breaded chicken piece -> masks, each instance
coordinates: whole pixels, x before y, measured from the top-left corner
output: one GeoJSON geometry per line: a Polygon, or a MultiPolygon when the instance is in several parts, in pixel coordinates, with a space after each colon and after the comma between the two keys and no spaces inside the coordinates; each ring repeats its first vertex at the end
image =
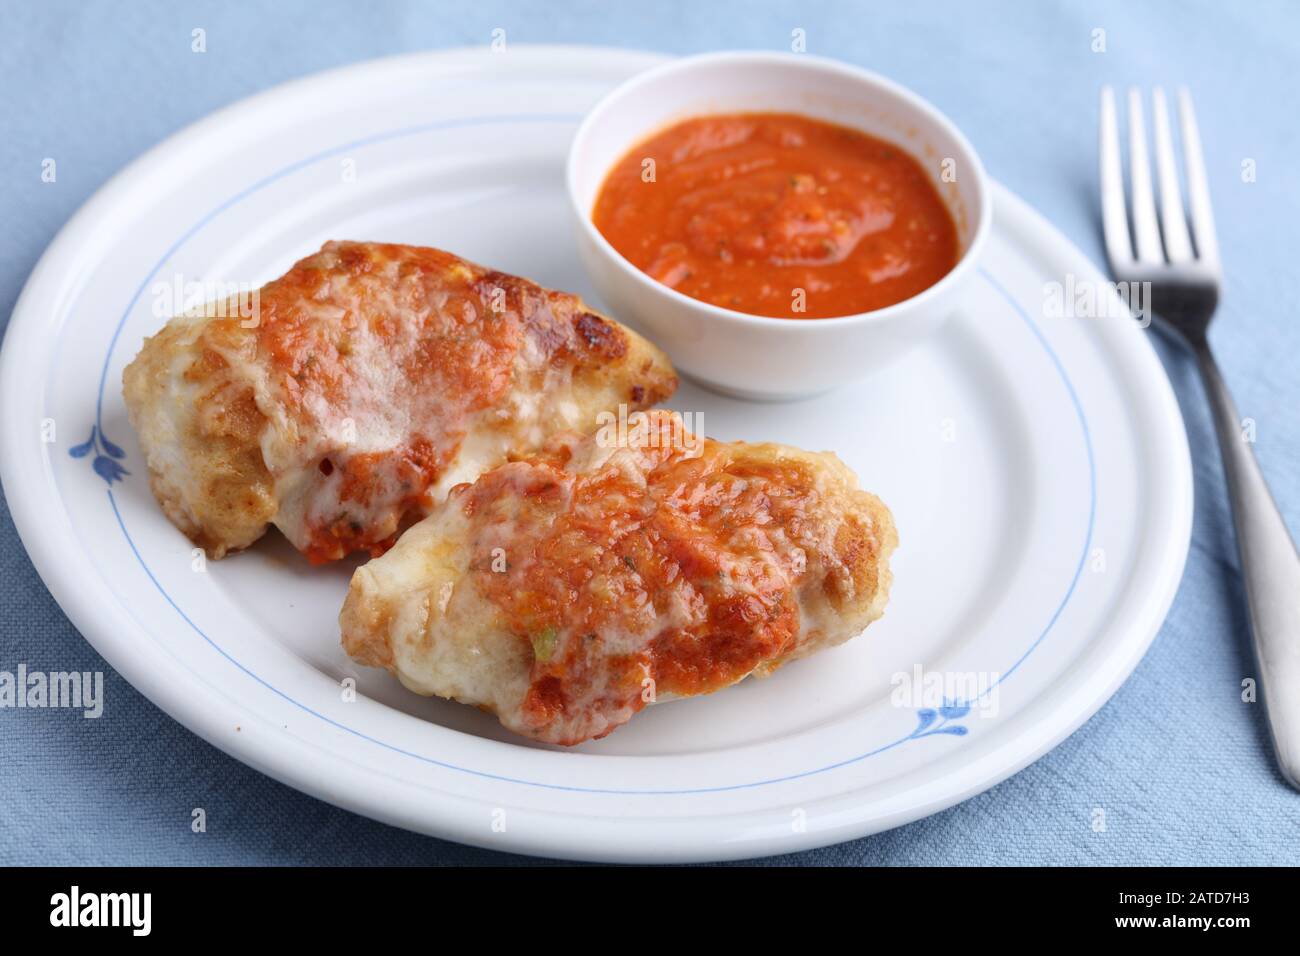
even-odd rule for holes
{"type": "Polygon", "coordinates": [[[509,463],[451,491],[445,503],[403,535],[389,553],[356,570],[340,618],[343,648],[359,663],[387,668],[414,692],[455,699],[494,712],[508,729],[537,740],[568,745],[607,735],[653,700],[709,693],[853,637],[883,613],[891,579],[888,562],[898,540],[891,514],[878,497],[857,489],[855,475],[831,453],[811,453],[775,444],[725,443],[693,437],[675,412],[657,410],[631,416],[639,425],[619,432],[609,421],[593,436],[557,435],[538,456],[509,463]]]}
{"type": "Polygon", "coordinates": [[[591,311],[577,297],[478,266],[434,248],[332,241],[257,292],[254,309],[220,308],[215,315],[177,317],[150,339],[123,374],[126,404],[148,461],[154,493],[170,520],[213,558],[252,544],[273,523],[312,562],[335,560],[360,549],[382,554],[402,529],[420,519],[451,488],[517,455],[534,451],[557,429],[592,430],[601,411],[650,406],[672,394],[678,382],[671,364],[658,349],[628,329],[591,311]]]}

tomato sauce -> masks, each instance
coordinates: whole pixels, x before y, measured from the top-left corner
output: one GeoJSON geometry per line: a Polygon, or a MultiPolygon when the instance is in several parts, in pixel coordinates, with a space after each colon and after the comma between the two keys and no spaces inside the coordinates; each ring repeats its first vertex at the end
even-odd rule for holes
{"type": "Polygon", "coordinates": [[[912,297],[940,280],[957,263],[958,247],[953,217],[920,163],[902,148],[848,128],[794,114],[755,113],[700,117],[675,124],[636,146],[611,169],[598,195],[592,215],[594,226],[632,264],[662,283],[695,299],[754,315],[800,319],[838,317],[878,309],[912,297]]]}

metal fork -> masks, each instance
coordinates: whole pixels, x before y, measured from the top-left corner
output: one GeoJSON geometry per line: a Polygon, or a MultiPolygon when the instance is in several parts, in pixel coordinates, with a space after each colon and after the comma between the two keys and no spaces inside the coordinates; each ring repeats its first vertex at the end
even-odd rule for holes
{"type": "Polygon", "coordinates": [[[1205,336],[1219,300],[1222,277],[1204,163],[1190,95],[1179,89],[1178,106],[1192,230],[1190,235],[1181,197],[1167,105],[1162,89],[1153,90],[1154,147],[1160,198],[1160,217],[1157,221],[1140,92],[1130,89],[1128,101],[1132,246],[1121,167],[1120,142],[1114,92],[1108,87],[1102,90],[1100,124],[1100,181],[1105,246],[1115,278],[1128,284],[1150,282],[1150,304],[1163,329],[1185,342],[1195,356],[1212,409],[1230,495],[1262,693],[1274,747],[1282,774],[1292,786],[1300,790],[1300,557],[1265,482],[1205,336]]]}

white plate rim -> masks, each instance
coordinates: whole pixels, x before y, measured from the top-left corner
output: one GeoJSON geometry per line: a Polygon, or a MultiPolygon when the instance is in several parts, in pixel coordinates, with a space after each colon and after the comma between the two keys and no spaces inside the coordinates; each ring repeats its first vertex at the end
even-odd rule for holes
{"type": "MultiPolygon", "coordinates": [[[[106,620],[104,610],[112,605],[86,586],[97,574],[78,574],[68,561],[79,556],[76,532],[67,522],[51,526],[47,518],[59,501],[46,455],[31,455],[30,429],[8,426],[0,436],[0,475],[17,529],[40,575],[74,624],[123,676],[173,717],[231,755],[292,786],[339,805],[402,826],[473,844],[549,855],[620,860],[746,857],[820,846],[894,826],[947,807],[1012,775],[1065,738],[1097,710],[1131,672],[1156,634],[1177,589],[1190,538],[1192,493],[1190,461],[1180,413],[1155,352],[1137,335],[1119,335],[1135,345],[1119,349],[1165,444],[1169,463],[1167,554],[1141,608],[1130,616],[1123,654],[1116,654],[1047,719],[1031,723],[1000,756],[997,766],[960,776],[899,811],[866,819],[840,821],[832,826],[783,839],[720,844],[709,841],[707,827],[692,826],[693,848],[626,825],[612,833],[580,816],[581,828],[557,822],[555,828],[488,842],[481,837],[481,824],[448,806],[438,820],[415,808],[427,801],[427,788],[407,786],[426,798],[399,807],[376,800],[373,787],[344,785],[312,768],[319,754],[302,741],[275,741],[255,735],[231,735],[229,714],[214,716],[192,694],[133,651],[130,619],[106,620]]],[[[165,140],[114,177],[64,227],[39,262],[16,304],[0,357],[0,395],[12,415],[45,391],[31,382],[48,364],[27,360],[46,342],[59,340],[40,325],[41,317],[60,313],[59,302],[75,291],[76,264],[95,254],[81,242],[112,215],[114,204],[179,150],[191,148],[229,121],[247,121],[255,111],[273,110],[295,95],[309,94],[325,81],[357,82],[388,69],[433,60],[448,70],[473,68],[484,52],[472,49],[389,57],[297,80],[225,108],[165,140]]],[[[1028,236],[1039,253],[1100,281],[1100,275],[1068,241],[1012,193],[995,185],[997,228],[1028,236]]],[[[544,68],[557,57],[585,56],[649,65],[662,59],[659,55],[588,47],[519,47],[511,52],[544,68]]]]}

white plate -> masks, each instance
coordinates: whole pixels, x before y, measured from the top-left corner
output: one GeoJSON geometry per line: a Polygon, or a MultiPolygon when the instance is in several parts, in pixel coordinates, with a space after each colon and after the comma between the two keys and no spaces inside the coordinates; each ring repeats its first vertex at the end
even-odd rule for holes
{"type": "Polygon", "coordinates": [[[254,767],[328,801],[404,827],[501,850],[605,860],[686,860],[748,857],[833,843],[918,819],[981,791],[1042,755],[1088,718],[1128,675],[1156,633],[1176,589],[1189,541],[1192,484],[1185,435],[1171,389],[1143,333],[1129,320],[1042,317],[1046,282],[1100,279],[1085,257],[1007,190],[996,192],[996,228],[976,291],[941,337],[858,386],[797,404],[752,406],[684,385],[671,405],[703,415],[704,431],[721,439],[769,439],[838,452],[894,510],[902,539],[887,616],[850,644],[708,698],[661,704],[604,740],[566,751],[522,744],[472,708],[411,696],[384,673],[354,667],[339,648],[336,620],[349,568],[310,569],[274,534],[252,551],[196,571],[190,546],[155,506],[119,391],[120,372],[166,309],[159,282],[264,282],[330,237],[431,244],[556,287],[589,294],[568,226],[562,176],[566,144],[583,112],[614,84],[660,59],[646,54],[579,48],[513,48],[410,56],[364,64],[290,84],[222,111],[167,141],[124,171],[78,212],[38,264],[15,311],[3,348],[3,483],[17,525],[38,570],[73,622],[124,677],[190,729],[254,767]],[[924,716],[895,693],[894,674],[996,675],[997,686],[966,714],[924,716]],[[95,423],[123,457],[103,442],[74,458],[95,423]],[[355,675],[361,698],[346,702],[339,682],[355,675]],[[110,485],[108,459],[129,472],[110,485]]]}

